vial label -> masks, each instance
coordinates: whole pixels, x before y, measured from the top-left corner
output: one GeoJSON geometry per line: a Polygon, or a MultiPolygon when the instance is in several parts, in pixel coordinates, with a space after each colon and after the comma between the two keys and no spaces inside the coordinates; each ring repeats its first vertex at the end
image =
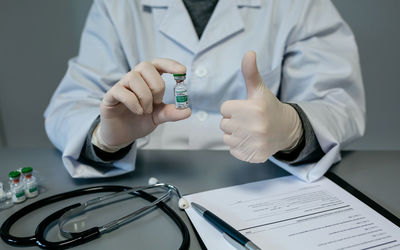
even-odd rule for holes
{"type": "Polygon", "coordinates": [[[34,197],[38,195],[38,187],[36,182],[31,182],[29,183],[30,182],[26,183],[26,186],[25,195],[30,198],[34,197]]]}
{"type": "Polygon", "coordinates": [[[22,202],[26,199],[25,194],[25,192],[23,186],[19,186],[21,187],[14,187],[14,193],[12,197],[12,199],[14,203],[18,203],[22,202]]]}
{"type": "Polygon", "coordinates": [[[177,96],[176,97],[176,101],[179,103],[187,103],[187,98],[188,100],[187,95],[179,95],[177,96]]]}
{"type": "Polygon", "coordinates": [[[15,194],[16,198],[20,198],[20,197],[24,196],[24,192],[21,191],[15,194]]]}
{"type": "Polygon", "coordinates": [[[188,102],[188,98],[187,91],[185,90],[183,91],[175,91],[175,93],[176,99],[175,97],[176,103],[176,108],[182,109],[187,108],[189,107],[188,102]]]}

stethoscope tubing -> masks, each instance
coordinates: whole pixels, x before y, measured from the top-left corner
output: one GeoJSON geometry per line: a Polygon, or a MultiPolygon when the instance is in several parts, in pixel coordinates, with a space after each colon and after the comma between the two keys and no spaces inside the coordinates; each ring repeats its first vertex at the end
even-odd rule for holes
{"type": "Polygon", "coordinates": [[[54,195],[40,200],[26,206],[16,212],[9,217],[2,225],[0,229],[0,235],[3,240],[7,243],[14,246],[36,246],[36,235],[29,236],[25,237],[20,237],[14,236],[9,233],[12,226],[17,221],[24,216],[38,209],[57,202],[75,197],[82,196],[88,194],[103,192],[116,192],[120,191],[125,190],[126,187],[120,186],[96,186],[92,187],[84,188],[63,193],[54,195]]]}
{"type": "Polygon", "coordinates": [[[48,228],[54,222],[62,216],[66,212],[76,207],[80,206],[80,203],[77,203],[59,210],[45,218],[37,227],[35,232],[36,240],[36,245],[44,249],[65,249],[84,244],[90,241],[100,237],[100,233],[97,226],[78,233],[74,233],[72,238],[61,241],[55,242],[47,241],[45,236],[48,228]]]}
{"type": "MultiPolygon", "coordinates": [[[[51,196],[30,204],[19,210],[9,217],[2,225],[0,229],[0,237],[7,243],[14,246],[38,246],[47,249],[64,249],[83,244],[97,238],[101,235],[98,227],[94,227],[79,233],[74,233],[73,238],[57,242],[53,242],[47,241],[45,235],[49,226],[53,224],[57,220],[66,212],[81,205],[80,203],[77,203],[64,208],[57,211],[45,218],[36,228],[35,235],[26,237],[20,237],[14,236],[9,233],[10,229],[14,223],[24,216],[37,209],[56,202],[88,194],[103,192],[117,192],[124,191],[132,188],[124,186],[96,186],[76,190],[51,196]]],[[[180,230],[183,238],[179,249],[189,249],[190,239],[188,230],[185,224],[179,216],[168,206],[165,203],[161,202],[156,205],[173,220],[180,230]]],[[[138,196],[152,202],[158,198],[142,191],[137,191],[130,194],[138,196]]]]}

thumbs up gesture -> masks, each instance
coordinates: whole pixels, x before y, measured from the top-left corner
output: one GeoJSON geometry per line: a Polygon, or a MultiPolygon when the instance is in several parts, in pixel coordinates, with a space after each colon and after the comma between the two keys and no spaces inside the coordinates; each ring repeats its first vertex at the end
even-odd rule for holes
{"type": "Polygon", "coordinates": [[[295,109],[290,105],[280,102],[264,83],[258,71],[256,63],[256,52],[250,51],[243,56],[242,63],[242,72],[245,81],[247,92],[247,100],[229,100],[223,103],[221,107],[221,113],[223,117],[220,123],[220,127],[224,133],[223,138],[224,143],[229,146],[231,154],[240,160],[255,163],[265,162],[270,156],[281,150],[290,150],[296,146],[302,135],[303,131],[301,121],[295,109]]]}

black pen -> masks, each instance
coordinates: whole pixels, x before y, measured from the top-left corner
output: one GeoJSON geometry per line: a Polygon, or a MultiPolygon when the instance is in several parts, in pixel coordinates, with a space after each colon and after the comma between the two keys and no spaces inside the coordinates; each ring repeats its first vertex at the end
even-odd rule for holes
{"type": "Polygon", "coordinates": [[[246,249],[253,250],[261,250],[261,249],[246,237],[238,231],[218,217],[210,211],[209,211],[197,203],[191,202],[191,206],[201,215],[214,226],[225,234],[227,235],[246,249]]]}

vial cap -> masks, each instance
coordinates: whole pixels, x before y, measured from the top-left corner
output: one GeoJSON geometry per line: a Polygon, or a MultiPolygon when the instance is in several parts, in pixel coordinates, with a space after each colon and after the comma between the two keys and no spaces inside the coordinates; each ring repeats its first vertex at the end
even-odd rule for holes
{"type": "Polygon", "coordinates": [[[32,167],[26,167],[22,168],[21,172],[25,174],[30,173],[34,170],[33,169],[32,167]]]}
{"type": "Polygon", "coordinates": [[[185,80],[186,76],[186,74],[173,74],[174,76],[175,81],[180,82],[185,80]]]}
{"type": "Polygon", "coordinates": [[[9,173],[9,177],[13,179],[16,178],[17,178],[22,174],[18,171],[12,171],[9,173]]]}

